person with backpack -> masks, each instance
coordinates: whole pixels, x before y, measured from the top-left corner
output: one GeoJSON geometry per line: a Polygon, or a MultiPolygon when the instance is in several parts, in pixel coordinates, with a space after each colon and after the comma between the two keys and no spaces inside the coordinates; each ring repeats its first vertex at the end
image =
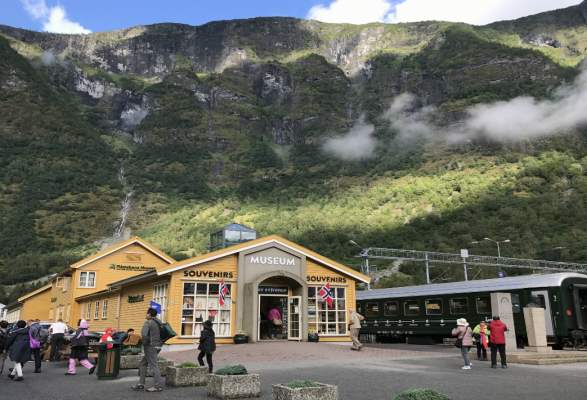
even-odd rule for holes
{"type": "Polygon", "coordinates": [[[78,328],[70,341],[70,346],[71,348],[68,366],[68,370],[64,375],[76,375],[76,369],[77,361],[88,370],[90,375],[94,373],[96,366],[91,363],[88,358],[88,350],[89,342],[87,337],[89,325],[85,319],[78,320],[78,328]]]}
{"type": "Polygon", "coordinates": [[[8,333],[8,322],[3,319],[0,323],[0,375],[2,375],[4,369],[5,363],[6,357],[7,359],[6,345],[8,333]]]}
{"type": "Polygon", "coordinates": [[[31,353],[29,331],[27,324],[24,320],[19,320],[16,324],[16,328],[11,331],[8,335],[6,343],[6,347],[10,358],[14,363],[14,367],[12,368],[8,377],[16,381],[23,381],[23,375],[22,368],[23,364],[30,360],[31,353]]]}
{"type": "Polygon", "coordinates": [[[40,319],[35,319],[37,320],[32,320],[29,329],[29,339],[31,351],[32,355],[33,355],[35,368],[33,373],[41,373],[41,368],[42,362],[41,353],[42,343],[41,338],[41,332],[42,328],[40,324],[40,319]]]}
{"type": "Polygon", "coordinates": [[[200,352],[197,358],[200,366],[204,366],[203,358],[206,357],[206,361],[208,365],[209,373],[213,373],[213,365],[212,356],[215,350],[216,350],[215,333],[212,327],[212,323],[210,320],[206,320],[203,325],[204,328],[201,333],[198,348],[200,352]]]}
{"type": "Polygon", "coordinates": [[[159,392],[163,390],[163,385],[158,363],[158,354],[161,350],[163,342],[161,337],[162,329],[162,323],[157,318],[157,310],[153,308],[148,308],[146,316],[146,320],[142,328],[141,332],[143,351],[144,355],[139,365],[139,373],[140,379],[138,384],[132,387],[133,390],[145,390],[145,387],[147,371],[149,368],[153,371],[154,386],[146,389],[147,392],[159,392]]]}
{"type": "Polygon", "coordinates": [[[472,366],[470,362],[468,353],[473,344],[473,333],[466,319],[464,318],[459,318],[457,321],[457,327],[452,330],[452,336],[456,336],[457,340],[455,346],[461,349],[461,353],[464,361],[464,366],[460,369],[466,370],[470,370],[472,366]]]}

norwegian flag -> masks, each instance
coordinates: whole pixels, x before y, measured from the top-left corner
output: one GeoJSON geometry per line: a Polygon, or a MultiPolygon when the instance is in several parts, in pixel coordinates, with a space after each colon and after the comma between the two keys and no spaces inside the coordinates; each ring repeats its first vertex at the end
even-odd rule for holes
{"type": "Polygon", "coordinates": [[[321,296],[322,300],[327,302],[328,308],[332,308],[332,306],[334,299],[333,289],[331,288],[329,283],[326,283],[320,290],[318,294],[321,296]]]}
{"type": "Polygon", "coordinates": [[[220,306],[224,306],[225,304],[225,300],[226,296],[229,294],[229,289],[227,285],[225,283],[223,279],[220,283],[219,292],[219,304],[220,306]]]}

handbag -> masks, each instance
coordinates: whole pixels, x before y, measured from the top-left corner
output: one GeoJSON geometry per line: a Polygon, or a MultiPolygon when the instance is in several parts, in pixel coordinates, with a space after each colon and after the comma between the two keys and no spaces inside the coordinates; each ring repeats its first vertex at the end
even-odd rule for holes
{"type": "Polygon", "coordinates": [[[462,348],[463,342],[462,336],[461,338],[457,338],[454,345],[458,348],[462,348]]]}
{"type": "Polygon", "coordinates": [[[278,326],[282,326],[283,323],[281,319],[273,319],[272,321],[274,325],[278,326]]]}

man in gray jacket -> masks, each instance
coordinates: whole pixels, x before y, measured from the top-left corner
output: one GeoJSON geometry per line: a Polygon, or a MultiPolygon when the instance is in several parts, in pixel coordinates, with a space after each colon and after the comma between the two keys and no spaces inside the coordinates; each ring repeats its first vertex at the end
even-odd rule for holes
{"type": "Polygon", "coordinates": [[[146,319],[141,331],[143,349],[144,355],[139,366],[139,373],[140,379],[139,384],[132,387],[133,390],[144,390],[145,388],[147,370],[150,368],[152,370],[154,379],[154,386],[145,390],[148,392],[159,392],[163,390],[163,385],[158,364],[158,353],[161,351],[162,343],[160,336],[161,322],[156,318],[157,312],[154,308],[149,308],[147,312],[146,319]]]}

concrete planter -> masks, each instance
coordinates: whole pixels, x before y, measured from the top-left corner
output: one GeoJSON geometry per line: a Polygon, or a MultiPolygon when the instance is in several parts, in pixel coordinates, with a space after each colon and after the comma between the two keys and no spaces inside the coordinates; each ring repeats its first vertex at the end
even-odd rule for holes
{"type": "Polygon", "coordinates": [[[259,374],[233,375],[223,375],[211,374],[209,380],[207,389],[209,397],[212,397],[222,399],[233,399],[240,398],[259,397],[261,392],[261,383],[259,374]]]}
{"type": "MultiPolygon", "coordinates": [[[[172,366],[174,365],[172,361],[160,358],[158,360],[159,369],[161,374],[161,376],[166,376],[167,368],[168,366],[172,366]]],[[[153,375],[151,368],[149,368],[148,367],[146,376],[148,377],[152,377],[153,375]]]]}
{"type": "Polygon", "coordinates": [[[166,385],[176,387],[185,386],[207,386],[209,377],[208,371],[208,367],[191,367],[183,368],[172,366],[168,366],[166,369],[166,385]]]}
{"type": "Polygon", "coordinates": [[[338,391],[337,386],[318,383],[316,387],[292,388],[281,384],[273,385],[273,390],[272,395],[273,400],[338,400],[338,391]]]}
{"type": "Polygon", "coordinates": [[[121,356],[120,365],[120,369],[137,369],[139,368],[139,364],[143,356],[144,355],[141,354],[137,355],[123,355],[121,356]]]}

